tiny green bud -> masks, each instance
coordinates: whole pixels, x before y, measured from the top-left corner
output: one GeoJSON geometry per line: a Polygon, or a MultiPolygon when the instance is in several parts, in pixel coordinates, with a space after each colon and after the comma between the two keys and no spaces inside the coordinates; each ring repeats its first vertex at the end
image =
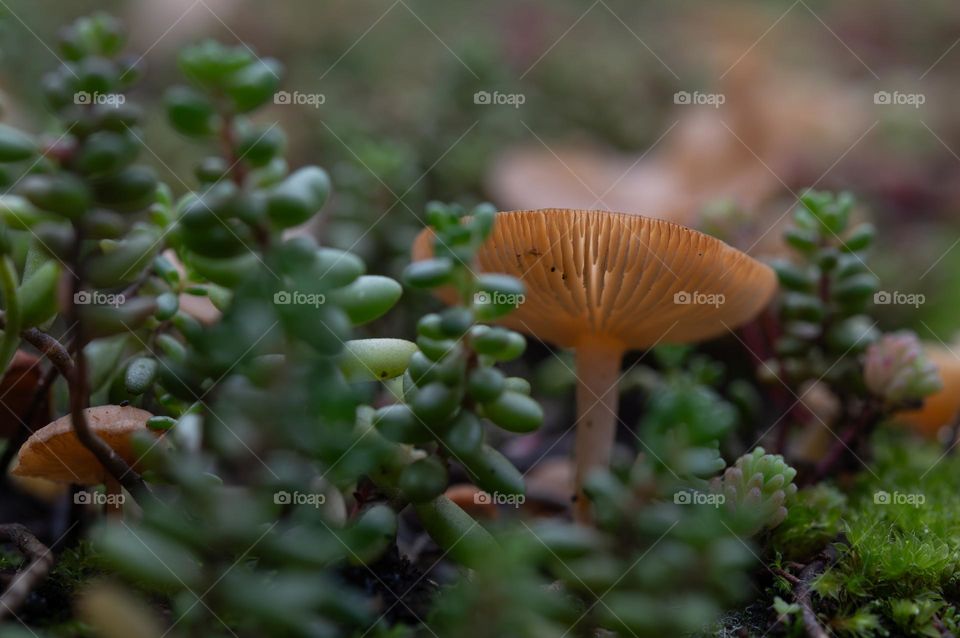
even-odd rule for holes
{"type": "Polygon", "coordinates": [[[404,281],[410,286],[417,288],[433,288],[447,283],[453,272],[453,262],[446,258],[434,258],[419,261],[409,264],[404,272],[404,281]]]}
{"type": "Polygon", "coordinates": [[[462,409],[447,430],[441,437],[444,445],[456,458],[463,457],[469,457],[477,454],[482,446],[484,438],[483,426],[479,418],[472,411],[462,409]]]}
{"type": "Polygon", "coordinates": [[[213,135],[219,126],[219,119],[214,106],[207,97],[198,91],[187,87],[180,86],[169,89],[165,96],[165,100],[168,118],[174,128],[180,133],[187,136],[200,138],[213,135]]]}
{"type": "Polygon", "coordinates": [[[440,328],[446,338],[458,338],[467,332],[473,324],[474,320],[473,314],[468,308],[460,307],[454,307],[444,310],[441,314],[440,328]]]}
{"type": "Polygon", "coordinates": [[[788,289],[803,292],[808,292],[812,290],[814,286],[814,280],[809,272],[784,259],[777,259],[772,261],[770,265],[775,271],[782,286],[788,289]]]}
{"type": "Polygon", "coordinates": [[[414,415],[410,407],[404,404],[395,404],[378,409],[373,418],[373,425],[383,436],[392,441],[403,443],[424,443],[433,439],[432,435],[419,421],[414,415]]]}
{"type": "Polygon", "coordinates": [[[131,362],[127,367],[124,379],[126,388],[129,393],[135,395],[140,395],[147,391],[154,382],[157,377],[159,364],[153,357],[139,357],[131,362]]]}
{"type": "Polygon", "coordinates": [[[445,337],[441,327],[441,316],[435,313],[431,313],[423,316],[418,322],[417,327],[418,334],[431,339],[439,340],[445,337]]]}
{"type": "Polygon", "coordinates": [[[543,411],[539,404],[528,396],[512,391],[505,391],[494,401],[483,404],[483,410],[486,417],[505,430],[522,433],[530,432],[539,428],[543,421],[543,411]]]}
{"type": "Polygon", "coordinates": [[[165,321],[175,315],[179,309],[179,298],[177,294],[171,292],[167,292],[157,296],[157,310],[155,317],[161,321],[165,321]]]}
{"type": "Polygon", "coordinates": [[[158,431],[163,432],[171,430],[177,423],[177,420],[168,416],[154,416],[145,421],[148,428],[154,431],[158,431]]]}
{"type": "Polygon", "coordinates": [[[37,144],[31,137],[15,128],[4,124],[0,124],[0,162],[15,162],[27,160],[34,156],[37,152],[37,144]]]}
{"type": "Polygon", "coordinates": [[[839,301],[851,303],[861,302],[873,296],[879,289],[880,282],[876,277],[868,273],[856,275],[837,282],[833,290],[833,297],[839,301]]]}
{"type": "Polygon", "coordinates": [[[871,224],[867,223],[862,223],[853,229],[843,242],[842,249],[848,252],[857,252],[869,248],[875,239],[876,231],[875,227],[871,224]]]}
{"type": "Polygon", "coordinates": [[[485,403],[495,400],[503,391],[505,387],[504,375],[498,370],[492,367],[478,367],[471,372],[468,382],[468,391],[471,397],[478,402],[485,403]]]}
{"type": "Polygon", "coordinates": [[[439,382],[432,382],[422,387],[415,397],[410,401],[410,406],[415,416],[428,426],[433,427],[441,425],[444,421],[451,417],[459,407],[459,399],[457,394],[454,390],[439,382]]]}
{"type": "Polygon", "coordinates": [[[414,502],[422,502],[430,500],[442,493],[447,485],[448,478],[446,469],[442,463],[433,456],[413,462],[402,470],[398,482],[398,486],[407,498],[414,502]]]}

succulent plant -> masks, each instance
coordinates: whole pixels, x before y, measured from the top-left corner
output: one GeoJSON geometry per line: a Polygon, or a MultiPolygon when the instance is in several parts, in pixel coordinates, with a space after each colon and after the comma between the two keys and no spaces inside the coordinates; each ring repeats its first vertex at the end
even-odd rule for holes
{"type": "MultiPolygon", "coordinates": [[[[470,268],[477,248],[486,240],[496,222],[494,209],[483,204],[468,212],[457,206],[432,203],[426,212],[434,243],[433,258],[409,264],[402,277],[409,286],[424,289],[448,288],[460,303],[422,317],[417,325],[419,351],[413,353],[402,384],[402,402],[379,409],[373,419],[374,428],[396,443],[415,444],[433,454],[401,470],[398,481],[403,496],[416,504],[421,520],[435,539],[442,544],[457,543],[459,535],[450,535],[447,528],[458,525],[462,512],[442,494],[447,486],[448,463],[456,463],[464,469],[469,480],[489,494],[515,497],[524,495],[522,474],[503,455],[485,441],[485,421],[509,432],[525,433],[537,429],[543,421],[542,407],[529,396],[531,386],[522,379],[506,377],[495,365],[517,359],[527,347],[523,335],[508,329],[479,323],[511,312],[515,306],[508,301],[524,293],[522,284],[512,277],[494,274],[478,275],[470,268]]],[[[455,558],[467,557],[466,545],[451,551],[455,558]]],[[[481,559],[472,555],[465,562],[481,559]]]]}
{"type": "Polygon", "coordinates": [[[735,521],[738,533],[753,535],[764,529],[771,529],[780,524],[787,516],[787,500],[797,492],[797,486],[792,482],[797,472],[786,463],[781,455],[767,454],[761,446],[742,456],[720,476],[711,480],[711,487],[714,492],[725,497],[724,506],[736,515],[735,521]]]}
{"type": "Polygon", "coordinates": [[[649,456],[649,463],[669,481],[673,476],[682,479],[694,478],[705,479],[714,475],[726,466],[720,454],[719,442],[737,422],[737,410],[712,388],[685,373],[671,376],[664,380],[652,394],[648,402],[646,414],[640,424],[639,435],[649,456]]]}
{"type": "MultiPolygon", "coordinates": [[[[790,391],[822,386],[831,404],[807,415],[839,425],[837,443],[810,472],[810,480],[832,477],[852,448],[874,463],[872,471],[796,490],[797,470],[758,446],[727,467],[723,453],[738,447],[737,425],[760,425],[771,407],[745,378],[725,379],[727,366],[688,346],[657,345],[652,363],[619,389],[645,393],[634,462],[619,447],[610,468],[620,358],[626,348],[646,348],[663,336],[664,313],[631,311],[667,308],[682,343],[715,336],[756,316],[774,287],[769,269],[688,229],[662,222],[606,213],[558,210],[499,214],[489,205],[428,204],[414,256],[398,280],[370,272],[354,247],[389,275],[420,229],[393,217],[358,245],[358,226],[417,173],[407,149],[387,141],[368,145],[356,156],[391,174],[377,185],[337,166],[348,187],[338,212],[323,209],[334,187],[324,168],[288,166],[284,130],[261,121],[258,110],[278,97],[283,66],[249,48],[210,41],[184,48],[178,61],[187,83],[169,89],[163,103],[172,128],[202,149],[192,180],[175,193],[138,159],[143,148],[140,108],[125,94],[141,73],[115,19],[100,14],[79,20],[61,32],[58,69],[44,78],[43,91],[56,116],[44,136],[0,124],[0,359],[9,420],[2,425],[13,476],[53,479],[108,493],[75,492],[71,523],[129,499],[137,505],[79,526],[49,550],[22,525],[0,525],[3,591],[0,619],[17,610],[28,635],[306,636],[321,638],[660,636],[701,634],[751,613],[768,623],[757,633],[824,634],[819,624],[847,635],[957,634],[956,458],[935,447],[911,447],[874,426],[941,387],[913,333],[880,334],[865,311],[878,283],[863,260],[875,232],[868,223],[850,228],[854,200],[845,194],[806,192],[786,237],[795,259],[774,264],[783,292],[774,316],[742,328],[776,341],[766,365],[790,391]],[[519,434],[539,442],[545,413],[515,366],[528,345],[520,330],[578,351],[583,428],[576,523],[523,506],[509,516],[487,502],[483,524],[467,511],[486,493],[523,503],[524,475],[496,445],[519,434]],[[723,285],[724,302],[701,307],[666,277],[654,299],[628,293],[659,272],[626,230],[664,240],[666,265],[683,265],[690,287],[713,280],[718,263],[742,270],[723,285]],[[390,314],[407,288],[433,291],[449,305],[416,321],[390,314]],[[77,618],[53,627],[48,600],[75,602],[77,618]],[[297,228],[324,212],[323,243],[297,228]],[[450,492],[451,476],[472,482],[450,492]],[[752,591],[759,600],[733,610],[752,591]]],[[[554,358],[555,386],[561,396],[574,385],[573,361],[554,358]]],[[[430,186],[420,179],[399,200],[414,218],[430,186]]],[[[476,161],[464,145],[453,164],[476,161]]]]}
{"type": "Polygon", "coordinates": [[[784,240],[795,252],[795,259],[777,259],[771,264],[777,273],[783,293],[780,304],[780,315],[783,333],[775,344],[776,359],[767,366],[787,382],[798,386],[804,381],[824,377],[831,382],[849,385],[859,378],[856,356],[878,337],[877,324],[864,313],[881,285],[864,260],[874,238],[875,230],[871,224],[863,223],[851,228],[850,219],[855,202],[850,194],[809,191],[804,193],[794,214],[793,225],[785,231],[784,240]]]}
{"type": "Polygon", "coordinates": [[[716,502],[689,501],[672,496],[669,502],[655,498],[659,482],[652,467],[641,457],[627,480],[608,473],[594,473],[586,487],[597,514],[598,531],[575,528],[562,533],[557,527],[533,528],[533,533],[552,549],[547,562],[550,572],[563,583],[564,589],[581,600],[585,610],[575,628],[585,636],[598,627],[626,636],[683,635],[707,629],[717,618],[725,606],[743,598],[748,571],[756,558],[746,541],[735,536],[716,502]],[[669,606],[675,613],[665,614],[655,611],[669,606]]]}
{"type": "Polygon", "coordinates": [[[926,356],[918,338],[912,332],[902,331],[885,335],[867,349],[864,366],[864,379],[868,390],[886,403],[894,405],[914,403],[943,388],[936,366],[926,356]]]}

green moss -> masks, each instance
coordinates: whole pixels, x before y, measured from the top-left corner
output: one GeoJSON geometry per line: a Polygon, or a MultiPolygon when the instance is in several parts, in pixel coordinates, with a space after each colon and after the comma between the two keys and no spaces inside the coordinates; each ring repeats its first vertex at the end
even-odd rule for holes
{"type": "Polygon", "coordinates": [[[887,429],[874,437],[868,469],[857,475],[845,496],[833,486],[823,484],[800,491],[786,521],[773,533],[772,545],[786,560],[808,562],[830,547],[836,559],[813,583],[814,605],[826,622],[840,634],[858,636],[882,635],[883,630],[896,635],[938,635],[935,622],[949,629],[958,610],[946,601],[955,600],[960,587],[960,495],[955,484],[960,468],[960,458],[946,454],[935,444],[913,440],[904,433],[887,429]]]}

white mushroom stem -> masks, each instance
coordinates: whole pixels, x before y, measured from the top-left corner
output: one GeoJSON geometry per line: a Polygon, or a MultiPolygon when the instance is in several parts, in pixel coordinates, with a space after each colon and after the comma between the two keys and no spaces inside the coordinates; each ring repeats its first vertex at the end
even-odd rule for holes
{"type": "Polygon", "coordinates": [[[578,379],[576,395],[577,412],[575,448],[575,478],[576,498],[574,510],[575,521],[587,523],[592,519],[590,503],[583,492],[584,482],[594,470],[607,468],[610,462],[618,420],[618,385],[623,349],[622,345],[605,341],[591,341],[580,343],[576,349],[576,374],[578,379]]]}
{"type": "Polygon", "coordinates": [[[104,484],[107,497],[105,507],[105,513],[107,517],[115,519],[123,517],[123,489],[120,483],[110,475],[107,475],[104,484]]]}

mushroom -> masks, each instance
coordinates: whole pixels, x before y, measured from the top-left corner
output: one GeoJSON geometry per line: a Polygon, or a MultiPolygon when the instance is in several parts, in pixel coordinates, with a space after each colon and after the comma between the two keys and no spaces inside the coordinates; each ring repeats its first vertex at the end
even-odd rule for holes
{"type": "MultiPolygon", "coordinates": [[[[589,507],[581,488],[590,471],[608,466],[617,424],[617,387],[623,352],[632,349],[647,349],[660,342],[693,342],[718,336],[751,319],[769,302],[777,286],[772,269],[714,238],[671,222],[629,214],[582,210],[548,209],[500,213],[489,240],[479,249],[474,267],[483,272],[505,273],[520,278],[526,286],[524,302],[498,322],[536,338],[575,350],[578,381],[575,453],[576,519],[589,520],[589,507]]],[[[433,254],[432,230],[427,229],[419,235],[412,250],[415,261],[433,254]]],[[[437,293],[448,303],[456,302],[452,289],[437,293]]]]}
{"type": "MultiPolygon", "coordinates": [[[[13,438],[25,426],[23,420],[29,416],[34,397],[43,375],[43,370],[37,357],[19,349],[0,380],[0,438],[13,438]]],[[[46,396],[40,398],[34,417],[45,418],[48,400],[46,396]]],[[[25,425],[31,427],[38,424],[32,422],[25,425]]]]}
{"type": "Polygon", "coordinates": [[[819,166],[842,154],[875,119],[862,96],[863,89],[844,78],[792,66],[792,61],[768,55],[745,55],[755,47],[754,18],[730,13],[726,7],[718,14],[699,15],[689,26],[698,44],[687,52],[699,60],[706,60],[712,76],[720,78],[714,90],[724,103],[711,106],[677,103],[664,120],[672,123],[652,146],[629,153],[582,142],[535,138],[527,144],[506,148],[495,156],[484,182],[492,202],[510,209],[531,209],[555,206],[655,211],[655,216],[703,229],[710,221],[711,205],[731,203],[745,215],[728,241],[747,248],[752,255],[781,252],[780,228],[785,221],[764,216],[765,204],[776,204],[776,198],[795,199],[784,185],[808,180],[805,167],[819,166]]]}
{"type": "MultiPolygon", "coordinates": [[[[11,472],[15,476],[43,478],[50,480],[87,486],[104,484],[108,496],[116,497],[122,494],[121,486],[106,470],[97,459],[77,438],[70,415],[66,415],[43,427],[30,436],[21,448],[11,472]]],[[[154,432],[147,427],[147,421],[154,415],[140,408],[111,405],[86,408],[85,413],[90,429],[98,436],[132,467],[139,460],[133,449],[132,438],[138,432],[154,432]]],[[[122,511],[120,498],[107,499],[107,511],[122,511]]]]}
{"type": "Polygon", "coordinates": [[[937,437],[943,427],[954,422],[960,414],[960,359],[947,347],[930,344],[925,349],[926,356],[937,368],[943,385],[942,389],[924,399],[923,405],[920,409],[900,412],[896,415],[896,419],[909,425],[922,434],[931,437],[937,437]]]}

